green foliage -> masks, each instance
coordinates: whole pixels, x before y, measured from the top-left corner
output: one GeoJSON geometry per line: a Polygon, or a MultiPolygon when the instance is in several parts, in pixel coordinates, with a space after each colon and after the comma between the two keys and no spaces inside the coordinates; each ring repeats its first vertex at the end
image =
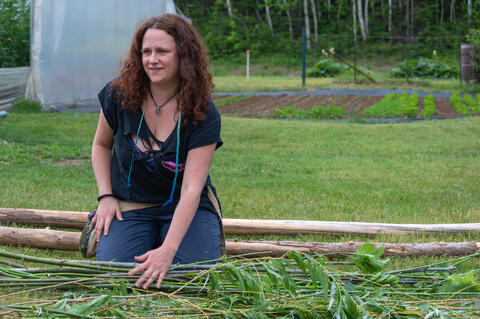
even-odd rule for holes
{"type": "Polygon", "coordinates": [[[308,78],[309,77],[333,77],[345,71],[347,68],[332,60],[328,58],[323,58],[316,63],[312,69],[308,70],[306,74],[308,78]]]}
{"type": "Polygon", "coordinates": [[[447,278],[443,283],[439,289],[440,292],[450,293],[454,294],[458,292],[480,292],[480,283],[478,278],[478,274],[473,270],[463,274],[453,274],[447,277],[447,278]]]}
{"type": "Polygon", "coordinates": [[[364,273],[370,274],[373,273],[377,273],[384,270],[386,263],[388,263],[389,259],[382,260],[381,257],[386,247],[380,247],[376,250],[374,244],[370,243],[365,243],[356,250],[355,256],[352,260],[357,267],[364,273]]]}
{"type": "Polygon", "coordinates": [[[381,101],[365,109],[362,113],[368,118],[399,118],[397,117],[413,118],[417,116],[419,111],[418,108],[418,95],[415,93],[409,96],[406,92],[400,94],[396,93],[389,94],[384,97],[381,101]]]}
{"type": "Polygon", "coordinates": [[[215,100],[214,102],[217,108],[218,108],[224,105],[233,104],[249,98],[250,98],[250,96],[242,95],[234,95],[228,97],[215,100]]]}
{"type": "MultiPolygon", "coordinates": [[[[467,35],[467,42],[471,44],[476,48],[477,48],[477,53],[475,54],[475,58],[478,60],[480,57],[480,53],[478,53],[478,49],[480,49],[480,28],[473,28],[471,29],[470,29],[467,35]]],[[[478,64],[477,64],[473,66],[477,72],[480,72],[480,65],[478,64]]]]}
{"type": "MultiPolygon", "coordinates": [[[[480,114],[480,105],[478,100],[474,98],[469,94],[464,94],[463,96],[463,100],[466,105],[474,112],[478,114],[480,114]]],[[[477,95],[477,98],[480,98],[480,95],[477,95]]]]}
{"type": "Polygon", "coordinates": [[[422,114],[423,117],[430,117],[434,115],[436,111],[435,99],[434,98],[433,94],[427,94],[424,99],[423,102],[424,108],[422,114]]]}
{"type": "Polygon", "coordinates": [[[309,110],[303,109],[298,109],[294,106],[286,106],[286,107],[279,109],[274,110],[274,115],[279,118],[286,119],[339,119],[344,117],[345,113],[344,106],[331,106],[324,108],[321,106],[316,106],[309,110]]]}
{"type": "Polygon", "coordinates": [[[0,68],[27,66],[30,64],[29,58],[30,54],[30,5],[28,1],[22,0],[0,0],[0,68]]]}
{"type": "Polygon", "coordinates": [[[14,113],[37,113],[41,111],[42,109],[42,105],[39,101],[22,98],[15,100],[12,106],[11,112],[14,113]]]}
{"type": "Polygon", "coordinates": [[[393,68],[390,73],[390,76],[394,78],[403,78],[407,76],[407,71],[409,77],[416,78],[435,78],[439,79],[450,78],[459,78],[459,71],[458,66],[451,66],[447,64],[441,62],[437,59],[433,60],[428,58],[419,58],[418,60],[416,59],[408,60],[408,64],[406,60],[399,63],[396,68],[393,68]]]}
{"type": "Polygon", "coordinates": [[[459,92],[452,94],[449,101],[450,101],[450,105],[459,113],[463,116],[470,116],[471,114],[471,112],[467,105],[463,103],[461,97],[459,92]]]}

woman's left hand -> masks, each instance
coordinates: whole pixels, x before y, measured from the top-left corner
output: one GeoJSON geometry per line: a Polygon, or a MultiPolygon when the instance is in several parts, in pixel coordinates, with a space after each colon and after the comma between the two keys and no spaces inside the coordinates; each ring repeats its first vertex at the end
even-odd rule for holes
{"type": "Polygon", "coordinates": [[[141,276],[135,283],[136,286],[139,287],[143,285],[142,289],[147,289],[156,279],[157,281],[156,288],[159,289],[163,280],[171,265],[173,259],[176,253],[177,252],[172,249],[160,246],[159,248],[151,250],[140,256],[135,256],[136,261],[143,263],[129,271],[128,275],[134,275],[144,270],[144,272],[141,276]]]}

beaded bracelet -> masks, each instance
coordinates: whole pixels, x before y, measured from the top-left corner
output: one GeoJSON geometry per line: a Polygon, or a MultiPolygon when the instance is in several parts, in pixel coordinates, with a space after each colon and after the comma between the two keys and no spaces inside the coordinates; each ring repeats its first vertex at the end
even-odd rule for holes
{"type": "Polygon", "coordinates": [[[99,201],[104,198],[107,197],[114,197],[115,199],[115,194],[111,193],[105,193],[107,194],[102,194],[97,197],[97,201],[99,201]]]}

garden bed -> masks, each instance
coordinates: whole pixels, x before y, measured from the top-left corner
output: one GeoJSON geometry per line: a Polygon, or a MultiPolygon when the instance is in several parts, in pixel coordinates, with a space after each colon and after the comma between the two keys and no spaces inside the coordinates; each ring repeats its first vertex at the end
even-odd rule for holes
{"type": "MultiPolygon", "coordinates": [[[[345,117],[364,117],[362,113],[366,108],[379,102],[385,96],[365,96],[343,95],[295,95],[286,94],[282,95],[265,95],[245,96],[242,100],[237,99],[230,103],[226,103],[220,106],[219,110],[222,115],[254,118],[275,117],[274,110],[293,105],[298,109],[309,109],[320,105],[324,107],[331,106],[344,106],[345,112],[345,117]]],[[[433,117],[457,117],[462,116],[451,106],[448,98],[435,98],[435,103],[437,109],[433,117]]],[[[216,103],[230,97],[226,95],[213,96],[216,103]]],[[[423,110],[423,98],[419,98],[419,118],[423,110]]]]}

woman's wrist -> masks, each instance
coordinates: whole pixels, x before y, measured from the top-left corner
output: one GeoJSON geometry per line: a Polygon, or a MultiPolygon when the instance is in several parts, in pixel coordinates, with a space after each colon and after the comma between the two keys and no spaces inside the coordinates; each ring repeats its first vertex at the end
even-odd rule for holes
{"type": "Polygon", "coordinates": [[[104,194],[100,194],[97,198],[97,201],[100,202],[103,198],[110,197],[116,198],[115,194],[111,193],[102,193],[104,194]]]}

